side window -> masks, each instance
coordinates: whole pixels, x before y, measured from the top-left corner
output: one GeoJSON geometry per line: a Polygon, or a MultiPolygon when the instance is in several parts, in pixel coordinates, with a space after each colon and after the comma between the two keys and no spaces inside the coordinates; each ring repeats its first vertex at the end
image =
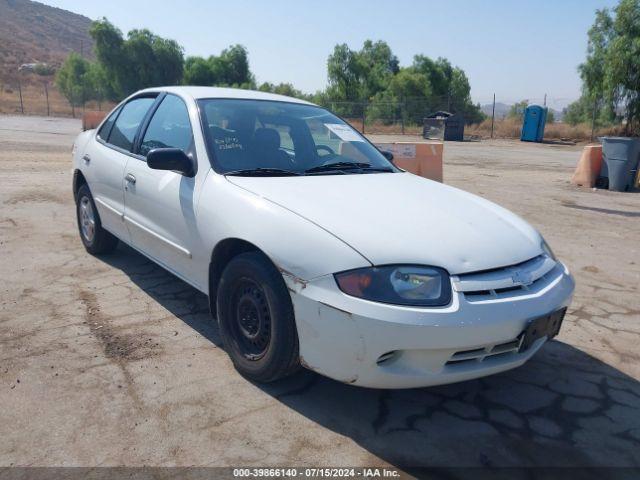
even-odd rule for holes
{"type": "Polygon", "coordinates": [[[192,131],[187,108],[183,100],[174,95],[167,95],[157,109],[154,114],[149,124],[140,147],[140,154],[146,156],[150,150],[157,148],[177,148],[187,151],[192,143],[192,131]]]}
{"type": "Polygon", "coordinates": [[[113,112],[103,124],[98,133],[98,137],[104,141],[107,141],[110,132],[117,116],[121,108],[119,108],[113,112]]]}
{"type": "Polygon", "coordinates": [[[139,126],[148,110],[154,102],[156,98],[145,97],[133,99],[124,106],[113,127],[109,137],[108,143],[131,152],[134,138],[139,126]]]}

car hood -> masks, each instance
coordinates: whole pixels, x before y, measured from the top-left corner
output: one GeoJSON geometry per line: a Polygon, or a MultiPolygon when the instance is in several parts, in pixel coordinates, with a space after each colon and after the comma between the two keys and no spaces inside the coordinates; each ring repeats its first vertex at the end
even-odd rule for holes
{"type": "MultiPolygon", "coordinates": [[[[509,211],[482,198],[461,190],[407,173],[380,173],[376,174],[332,175],[289,177],[226,177],[230,182],[295,213],[316,224],[345,242],[375,265],[406,263],[439,266],[454,274],[497,268],[522,262],[542,253],[540,235],[524,221],[509,211]]],[[[322,252],[309,252],[310,255],[322,255],[322,252]]]]}

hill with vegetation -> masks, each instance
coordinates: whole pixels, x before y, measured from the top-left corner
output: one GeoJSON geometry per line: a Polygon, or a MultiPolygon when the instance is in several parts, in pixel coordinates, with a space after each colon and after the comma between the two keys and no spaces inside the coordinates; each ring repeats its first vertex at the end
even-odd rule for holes
{"type": "MultiPolygon", "coordinates": [[[[93,58],[93,41],[89,33],[92,20],[84,16],[29,0],[0,0],[0,83],[15,86],[19,74],[18,70],[22,64],[45,63],[56,68],[60,67],[70,52],[83,52],[85,57],[93,58]]],[[[22,79],[26,84],[36,80],[29,75],[22,75],[22,79]]]]}

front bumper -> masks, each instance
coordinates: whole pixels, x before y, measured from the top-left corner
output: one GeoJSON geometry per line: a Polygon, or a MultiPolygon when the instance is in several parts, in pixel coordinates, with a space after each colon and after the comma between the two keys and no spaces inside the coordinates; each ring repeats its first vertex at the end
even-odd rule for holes
{"type": "Polygon", "coordinates": [[[337,380],[361,386],[377,388],[412,388],[458,382],[497,373],[520,366],[535,354],[545,342],[546,338],[537,339],[526,351],[520,352],[511,348],[530,320],[568,306],[574,290],[574,280],[564,265],[559,263],[554,272],[532,290],[518,296],[477,300],[466,297],[464,293],[454,292],[452,303],[445,308],[423,308],[388,305],[359,299],[346,295],[339,290],[332,275],[324,276],[305,284],[290,285],[299,338],[301,361],[306,367],[337,380]]]}

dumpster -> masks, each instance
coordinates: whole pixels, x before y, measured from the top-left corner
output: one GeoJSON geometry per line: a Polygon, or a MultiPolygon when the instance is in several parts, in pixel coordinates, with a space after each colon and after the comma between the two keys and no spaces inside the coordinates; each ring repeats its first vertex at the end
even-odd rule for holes
{"type": "Polygon", "coordinates": [[[525,108],[522,130],[521,133],[521,141],[540,142],[543,140],[548,108],[538,105],[530,105],[525,108]]]}
{"type": "Polygon", "coordinates": [[[464,141],[464,129],[465,123],[463,115],[456,113],[452,113],[444,111],[439,111],[427,116],[424,120],[423,133],[423,137],[427,139],[427,126],[432,124],[434,120],[444,120],[444,132],[443,139],[446,141],[464,141]]]}
{"type": "Polygon", "coordinates": [[[603,153],[603,162],[600,176],[608,178],[609,190],[618,191],[626,191],[633,188],[640,158],[640,138],[608,137],[602,137],[603,153]]]}

